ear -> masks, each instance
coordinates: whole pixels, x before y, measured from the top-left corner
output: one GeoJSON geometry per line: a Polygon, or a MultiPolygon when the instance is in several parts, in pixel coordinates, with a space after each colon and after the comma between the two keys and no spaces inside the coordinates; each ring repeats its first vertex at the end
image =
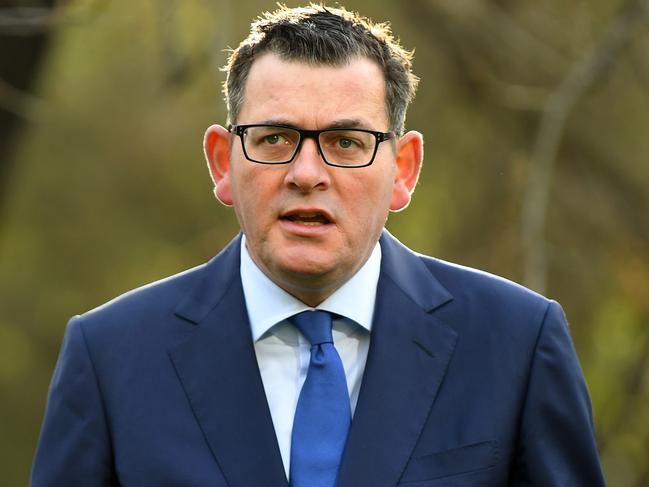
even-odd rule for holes
{"type": "Polygon", "coordinates": [[[419,132],[413,131],[409,131],[398,140],[396,151],[396,166],[395,177],[392,195],[390,203],[390,210],[394,212],[400,211],[406,208],[409,204],[420,173],[423,159],[423,137],[419,132]]]}
{"type": "Polygon", "coordinates": [[[226,206],[232,206],[233,202],[232,196],[230,176],[230,139],[231,135],[229,131],[220,125],[212,125],[206,131],[204,138],[204,152],[210,174],[214,184],[214,193],[217,199],[226,206]]]}

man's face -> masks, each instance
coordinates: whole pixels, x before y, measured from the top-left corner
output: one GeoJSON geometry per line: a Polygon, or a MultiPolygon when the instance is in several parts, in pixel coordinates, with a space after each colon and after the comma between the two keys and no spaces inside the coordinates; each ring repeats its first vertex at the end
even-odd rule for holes
{"type": "MultiPolygon", "coordinates": [[[[391,141],[380,143],[373,165],[360,168],[340,168],[326,165],[318,151],[315,140],[306,138],[291,164],[263,165],[246,160],[239,137],[231,141],[222,127],[212,126],[206,134],[206,152],[218,199],[233,206],[247,242],[247,248],[253,260],[267,276],[286,291],[312,306],[317,305],[350,278],[366,261],[379,237],[390,209],[398,210],[407,205],[418,174],[421,157],[421,136],[411,133],[404,137],[419,140],[414,162],[410,161],[407,169],[400,169],[395,163],[404,139],[395,144],[391,141]],[[404,181],[406,170],[410,181],[404,181]]],[[[385,82],[379,67],[368,59],[358,58],[341,67],[315,66],[300,62],[283,60],[273,54],[265,54],[254,62],[247,80],[244,100],[237,124],[273,123],[314,130],[336,127],[361,128],[384,132],[389,130],[385,104],[385,82]]],[[[413,153],[412,140],[407,148],[413,153]]]]}

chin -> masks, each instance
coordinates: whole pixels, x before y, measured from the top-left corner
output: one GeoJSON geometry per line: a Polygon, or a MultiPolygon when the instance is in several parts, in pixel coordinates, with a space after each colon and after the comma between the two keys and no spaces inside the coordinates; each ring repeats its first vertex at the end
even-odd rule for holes
{"type": "Polygon", "coordinates": [[[309,255],[301,255],[289,254],[281,257],[276,256],[275,261],[273,265],[276,275],[281,276],[281,280],[299,282],[318,281],[325,278],[338,268],[338,265],[330,259],[317,259],[313,254],[309,255]]]}
{"type": "Polygon", "coordinates": [[[307,279],[312,278],[317,278],[328,274],[336,267],[330,263],[321,262],[312,259],[298,260],[296,259],[280,264],[280,268],[283,274],[291,276],[298,279],[302,276],[307,279]]]}

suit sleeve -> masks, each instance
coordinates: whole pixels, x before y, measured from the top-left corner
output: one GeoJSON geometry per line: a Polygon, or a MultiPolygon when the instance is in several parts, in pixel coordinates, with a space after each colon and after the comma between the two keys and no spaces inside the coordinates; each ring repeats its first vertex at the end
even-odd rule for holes
{"type": "Polygon", "coordinates": [[[584,379],[561,307],[555,302],[550,302],[537,341],[528,384],[528,389],[519,432],[518,446],[512,483],[516,486],[573,486],[596,487],[605,485],[597,453],[590,400],[584,379]]]}
{"type": "Polygon", "coordinates": [[[114,475],[112,452],[104,407],[100,390],[81,326],[81,318],[75,317],[68,324],[57,364],[50,386],[45,416],[32,470],[31,487],[78,486],[102,486],[117,485],[114,475]]]}

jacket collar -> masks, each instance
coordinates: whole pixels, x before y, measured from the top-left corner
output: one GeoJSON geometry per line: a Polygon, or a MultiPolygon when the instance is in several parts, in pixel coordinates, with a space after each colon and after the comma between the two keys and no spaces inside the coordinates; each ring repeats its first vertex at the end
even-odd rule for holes
{"type": "Polygon", "coordinates": [[[407,296],[424,311],[429,312],[445,304],[454,298],[449,291],[440,283],[422,261],[425,257],[412,251],[400,242],[385,229],[381,234],[380,243],[383,257],[382,261],[381,276],[384,280],[389,279],[407,296]]]}

